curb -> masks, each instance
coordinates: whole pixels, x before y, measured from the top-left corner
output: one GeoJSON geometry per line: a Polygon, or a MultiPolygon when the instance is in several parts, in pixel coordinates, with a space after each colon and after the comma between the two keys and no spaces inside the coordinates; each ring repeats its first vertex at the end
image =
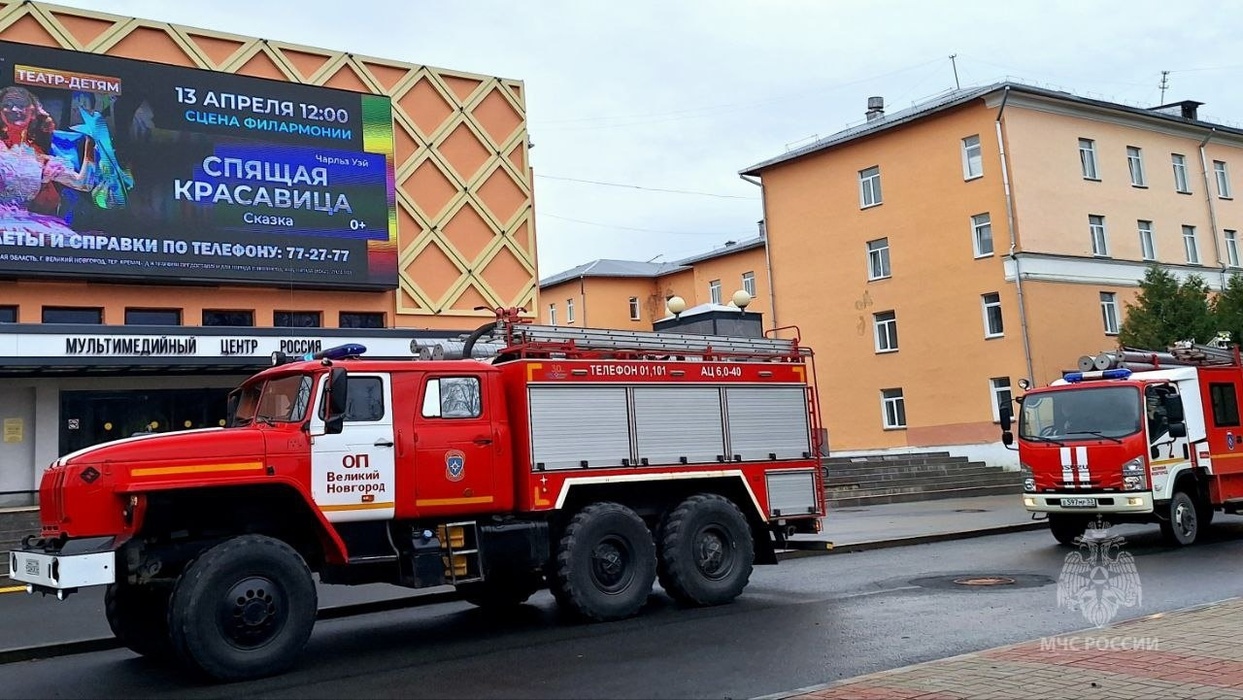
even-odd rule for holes
{"type": "MultiPolygon", "coordinates": [[[[750,700],[784,700],[857,682],[863,678],[879,678],[892,675],[907,670],[978,656],[983,653],[1020,647],[1041,639],[1035,638],[1015,643],[992,647],[880,671],[873,672],[829,682],[751,698],[750,700]]],[[[1113,622],[1104,628],[1092,627],[1048,636],[1053,637],[1099,632],[1103,629],[1110,630],[1146,620],[1182,613],[1192,612],[1243,600],[1243,596],[1233,596],[1220,600],[1173,609],[1113,622]]]]}
{"type": "Polygon", "coordinates": [[[777,556],[778,560],[794,559],[812,556],[853,553],[904,546],[942,542],[1013,533],[1047,529],[1048,525],[1046,521],[1035,521],[1028,523],[1022,523],[954,532],[881,540],[875,540],[841,544],[822,540],[794,540],[787,542],[789,549],[779,550],[777,556]]]}

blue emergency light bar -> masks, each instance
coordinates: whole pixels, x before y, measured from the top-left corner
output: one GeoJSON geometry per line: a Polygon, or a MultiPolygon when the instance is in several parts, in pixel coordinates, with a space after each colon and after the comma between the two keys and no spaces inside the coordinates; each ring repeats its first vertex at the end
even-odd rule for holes
{"type": "Polygon", "coordinates": [[[353,343],[349,344],[345,344],[325,349],[313,354],[309,353],[304,355],[302,359],[307,360],[317,360],[322,359],[337,360],[352,356],[363,355],[366,351],[366,347],[360,344],[353,343]]]}
{"type": "Polygon", "coordinates": [[[1132,373],[1131,369],[1122,368],[1099,371],[1085,372],[1069,372],[1062,377],[1065,381],[1074,383],[1086,380],[1107,379],[1126,379],[1130,377],[1132,373]]]}

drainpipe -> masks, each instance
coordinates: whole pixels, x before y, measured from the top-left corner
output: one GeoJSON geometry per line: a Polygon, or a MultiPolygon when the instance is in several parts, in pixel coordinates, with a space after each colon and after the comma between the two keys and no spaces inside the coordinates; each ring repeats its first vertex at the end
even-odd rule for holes
{"type": "Polygon", "coordinates": [[[1002,101],[995,122],[995,128],[998,141],[1001,164],[1001,173],[1006,204],[1007,224],[1010,241],[1008,256],[1014,265],[1016,291],[1018,303],[1026,372],[1026,378],[1031,382],[1037,382],[1034,374],[1032,357],[1020,266],[1020,260],[1017,255],[1017,240],[1012,192],[1010,184],[1002,123],[1003,116],[1011,87],[1007,85],[1004,89],[1002,101]]]}
{"type": "Polygon", "coordinates": [[[1210,219],[1210,224],[1216,260],[1221,272],[1221,282],[1223,291],[1228,277],[1227,273],[1228,265],[1222,260],[1218,231],[1218,225],[1213,195],[1208,172],[1208,162],[1205,147],[1212,138],[1216,130],[1215,127],[1211,127],[1208,135],[1199,145],[1199,151],[1205,188],[1206,198],[1210,219]]]}
{"type": "Polygon", "coordinates": [[[757,178],[753,179],[744,174],[740,174],[740,178],[749,183],[760,187],[761,191],[762,218],[764,222],[764,246],[768,281],[767,286],[770,299],[770,309],[771,313],[770,328],[778,328],[777,317],[777,310],[775,298],[775,286],[768,243],[768,223],[766,200],[766,193],[761,180],[757,178]]]}

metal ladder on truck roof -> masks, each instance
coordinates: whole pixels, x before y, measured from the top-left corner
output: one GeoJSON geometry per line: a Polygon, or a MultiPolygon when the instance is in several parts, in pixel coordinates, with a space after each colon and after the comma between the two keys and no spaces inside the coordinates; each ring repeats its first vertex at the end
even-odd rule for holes
{"type": "Polygon", "coordinates": [[[563,354],[566,358],[581,357],[605,357],[661,359],[655,356],[672,356],[678,358],[756,360],[782,360],[797,361],[812,355],[812,349],[798,345],[798,339],[755,338],[675,333],[579,328],[525,324],[516,324],[510,327],[508,352],[515,352],[522,356],[532,355],[563,354]]]}

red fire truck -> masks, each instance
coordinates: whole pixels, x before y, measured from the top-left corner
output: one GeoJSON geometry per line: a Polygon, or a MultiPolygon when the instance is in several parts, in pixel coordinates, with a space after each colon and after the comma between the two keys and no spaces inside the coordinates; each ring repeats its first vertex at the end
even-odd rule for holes
{"type": "Polygon", "coordinates": [[[615,620],[637,614],[657,580],[671,597],[687,605],[722,605],[741,595],[755,564],[772,564],[790,534],[818,532],[825,507],[812,351],[793,340],[574,329],[522,323],[519,310],[497,310],[499,319],[466,339],[458,359],[367,360],[363,346],[348,345],[291,361],[280,357],[231,393],[226,427],[128,438],[64,455],[48,468],[39,487],[42,530],[10,554],[12,576],[33,591],[64,596],[86,586],[106,585],[106,616],[118,640],[139,654],[169,659],[215,679],[232,680],[278,673],[295,663],[317,617],[317,581],[332,584],[386,583],[418,589],[450,586],[478,606],[513,606],[547,586],[560,606],[589,620],[615,620]],[[484,329],[495,333],[495,355],[483,361],[471,357],[484,329]]]}
{"type": "MultiPolygon", "coordinates": [[[[1243,426],[1240,422],[1239,396],[1243,391],[1243,368],[1237,348],[1230,350],[1201,345],[1185,345],[1158,352],[1125,348],[1079,359],[1079,371],[1069,372],[1047,387],[1031,390],[1020,398],[1017,445],[1024,482],[1023,506],[1034,514],[1046,514],[1054,537],[1063,544],[1072,545],[1091,521],[1158,523],[1167,541],[1177,546],[1193,544],[1218,511],[1236,513],[1243,509],[1243,426]]],[[[1013,444],[1010,413],[1002,416],[1003,442],[1013,444]]]]}

